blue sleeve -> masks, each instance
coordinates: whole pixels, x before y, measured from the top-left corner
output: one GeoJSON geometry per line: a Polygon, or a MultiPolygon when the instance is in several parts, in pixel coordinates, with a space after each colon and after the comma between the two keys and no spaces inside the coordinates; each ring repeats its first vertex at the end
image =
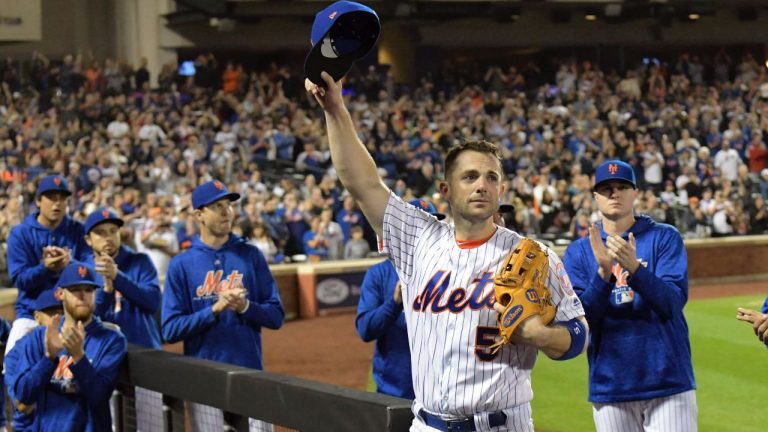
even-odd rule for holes
{"type": "Polygon", "coordinates": [[[114,311],[115,301],[115,292],[107,293],[100,287],[96,292],[94,314],[102,320],[109,322],[116,322],[114,311]]]}
{"type": "Polygon", "coordinates": [[[681,313],[687,301],[688,290],[687,267],[687,255],[683,240],[677,232],[669,230],[665,238],[660,238],[658,243],[660,247],[656,253],[656,265],[654,273],[650,271],[644,266],[639,266],[635,274],[629,277],[628,282],[631,288],[641,295],[643,299],[649,303],[652,309],[665,319],[669,319],[681,313]]]}
{"type": "Polygon", "coordinates": [[[134,265],[138,266],[138,272],[131,272],[136,275],[136,279],[119,270],[114,281],[114,288],[122,293],[130,302],[138,307],[144,312],[150,314],[155,314],[160,307],[161,299],[161,294],[157,271],[147,255],[146,254],[136,255],[134,265]]]}
{"type": "Polygon", "coordinates": [[[609,305],[612,288],[612,284],[603,280],[598,273],[597,264],[586,258],[583,241],[578,241],[569,245],[564,254],[563,263],[574,290],[581,301],[585,311],[585,315],[590,325],[598,324],[604,316],[609,305]]]}
{"type": "Polygon", "coordinates": [[[768,299],[767,297],[762,307],[761,312],[765,314],[766,313],[768,313],[768,299]]]}
{"type": "Polygon", "coordinates": [[[21,339],[9,353],[6,359],[7,374],[9,391],[14,399],[28,405],[35,403],[40,393],[45,391],[46,386],[49,382],[58,364],[45,357],[43,350],[39,349],[37,340],[40,336],[38,332],[33,332],[21,339]]]}
{"type": "Polygon", "coordinates": [[[387,281],[386,274],[386,267],[379,265],[373,265],[366,273],[361,288],[361,296],[359,301],[356,322],[356,329],[363,341],[368,342],[375,340],[384,335],[391,326],[398,318],[403,309],[403,304],[397,304],[391,296],[383,298],[387,290],[385,285],[387,281]]]}
{"type": "Polygon", "coordinates": [[[256,294],[253,299],[249,299],[250,304],[245,312],[238,315],[248,324],[255,327],[264,327],[272,329],[277,329],[281,327],[284,321],[285,314],[278,291],[277,287],[270,270],[263,255],[260,251],[256,250],[256,267],[255,271],[257,279],[257,285],[254,290],[256,294]]]}
{"type": "Polygon", "coordinates": [[[80,223],[76,222],[76,226],[74,235],[76,239],[75,245],[76,249],[74,253],[73,259],[79,261],[85,261],[86,257],[93,253],[92,249],[88,245],[85,240],[85,234],[84,227],[80,223]]]}
{"type": "Polygon", "coordinates": [[[15,287],[33,296],[40,292],[41,289],[49,285],[51,278],[56,277],[55,273],[48,270],[44,265],[41,259],[37,257],[27,244],[25,244],[23,237],[18,231],[12,231],[7,241],[7,259],[8,273],[15,287]]]}
{"type": "Polygon", "coordinates": [[[96,406],[108,401],[115,387],[120,365],[127,350],[127,344],[123,336],[116,332],[114,337],[109,340],[109,346],[104,350],[104,354],[93,364],[85,354],[81,360],[68,366],[80,385],[80,394],[85,398],[88,405],[96,406]]]}
{"type": "Polygon", "coordinates": [[[163,339],[171,344],[188,338],[196,334],[204,331],[214,326],[218,318],[213,314],[212,307],[206,307],[197,311],[193,311],[187,305],[192,302],[187,302],[188,293],[183,272],[177,261],[172,260],[166,277],[161,316],[161,327],[163,339]]]}

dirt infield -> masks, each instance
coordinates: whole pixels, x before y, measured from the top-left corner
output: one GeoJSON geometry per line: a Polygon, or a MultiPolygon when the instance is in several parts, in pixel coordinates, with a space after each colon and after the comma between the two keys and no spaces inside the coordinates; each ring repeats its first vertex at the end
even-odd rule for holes
{"type": "MultiPolygon", "coordinates": [[[[263,336],[265,368],[269,371],[361,390],[366,388],[373,352],[373,343],[367,344],[362,342],[355,331],[355,314],[344,314],[334,316],[288,322],[278,331],[265,330],[263,336]]],[[[709,284],[690,287],[690,299],[702,299],[741,295],[768,294],[768,281],[713,285],[709,284]]]]}

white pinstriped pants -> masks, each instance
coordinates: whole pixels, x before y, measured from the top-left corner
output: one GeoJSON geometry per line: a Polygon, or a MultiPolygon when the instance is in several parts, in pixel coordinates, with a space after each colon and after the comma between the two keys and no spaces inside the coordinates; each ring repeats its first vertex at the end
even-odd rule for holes
{"type": "Polygon", "coordinates": [[[697,417],[698,413],[695,390],[692,390],[670,396],[646,400],[604,404],[593,403],[593,416],[597,432],[697,432],[697,417]]]}
{"type": "MultiPolygon", "coordinates": [[[[480,413],[474,415],[476,430],[480,431],[499,432],[534,432],[531,407],[529,402],[512,408],[502,410],[507,416],[505,425],[491,428],[488,422],[488,413],[480,413]]],[[[434,432],[437,430],[425,424],[418,415],[419,410],[423,408],[421,404],[414,400],[412,406],[412,410],[414,414],[414,419],[408,432],[434,432]]]]}

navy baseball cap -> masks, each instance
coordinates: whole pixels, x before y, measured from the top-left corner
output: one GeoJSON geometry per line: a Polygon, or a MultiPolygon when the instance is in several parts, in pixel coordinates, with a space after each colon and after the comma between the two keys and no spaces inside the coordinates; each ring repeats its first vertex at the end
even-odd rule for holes
{"type": "Polygon", "coordinates": [[[50,175],[43,178],[42,179],[39,184],[36,193],[36,198],[48,192],[60,192],[68,195],[72,194],[69,188],[68,183],[64,177],[58,174],[53,174],[55,175],[50,175]]]}
{"type": "Polygon", "coordinates": [[[34,310],[39,311],[52,308],[62,308],[63,306],[60,298],[56,289],[50,289],[42,292],[37,298],[34,305],[34,310]]]}
{"type": "Polygon", "coordinates": [[[229,199],[229,201],[236,201],[240,199],[240,194],[234,192],[230,193],[225,184],[217,180],[213,180],[203,184],[194,189],[192,193],[192,206],[196,210],[215,202],[225,198],[229,199]]]}
{"type": "Polygon", "coordinates": [[[113,223],[120,227],[124,225],[124,221],[120,218],[119,218],[115,212],[108,208],[103,207],[97,209],[90,214],[86,219],[84,228],[86,235],[96,226],[102,223],[109,222],[113,223]]]}
{"type": "Polygon", "coordinates": [[[407,203],[426,212],[434,216],[439,220],[443,220],[446,216],[442,213],[438,213],[432,203],[426,200],[417,198],[412,200],[407,203]]]}
{"type": "Polygon", "coordinates": [[[57,287],[65,289],[72,286],[81,285],[91,285],[97,287],[101,286],[96,282],[96,274],[93,269],[81,262],[72,262],[63,270],[57,283],[57,287]]]}
{"type": "Polygon", "coordinates": [[[374,46],[380,33],[381,27],[379,18],[375,11],[369,7],[352,1],[337,1],[316,14],[311,33],[311,40],[312,47],[305,60],[304,68],[307,78],[314,83],[321,86],[326,85],[320,76],[322,71],[329,73],[335,81],[341,79],[349,70],[354,62],[367,54],[374,46]]]}
{"type": "Polygon", "coordinates": [[[600,165],[596,170],[595,177],[595,183],[593,190],[597,188],[600,184],[604,182],[617,180],[627,182],[636,188],[636,178],[633,168],[628,163],[618,160],[609,160],[600,165]]]}

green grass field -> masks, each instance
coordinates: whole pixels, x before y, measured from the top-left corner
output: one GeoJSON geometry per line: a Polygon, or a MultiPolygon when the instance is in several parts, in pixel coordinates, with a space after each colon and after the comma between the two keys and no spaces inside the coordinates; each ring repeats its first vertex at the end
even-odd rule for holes
{"type": "MultiPolygon", "coordinates": [[[[768,430],[768,351],[757,339],[748,324],[735,320],[736,308],[740,306],[759,309],[765,297],[747,296],[690,301],[685,310],[690,330],[699,412],[699,430],[703,432],[723,432],[728,431],[755,432],[768,430]]],[[[591,406],[587,401],[587,363],[585,357],[566,362],[557,362],[540,355],[533,374],[533,386],[534,390],[533,413],[536,430],[540,432],[577,432],[594,430],[591,413],[591,406]]]]}
{"type": "MultiPolygon", "coordinates": [[[[743,296],[689,302],[685,311],[690,330],[699,413],[699,431],[704,432],[755,432],[768,430],[768,351],[757,339],[748,324],[735,320],[736,307],[746,307],[759,310],[765,297],[743,296]]],[[[587,364],[585,355],[567,362],[557,362],[540,355],[533,373],[533,385],[534,391],[533,410],[534,422],[537,432],[578,432],[594,430],[590,405],[587,401],[587,364]]],[[[375,391],[375,384],[369,378],[368,390],[375,391]]]]}

